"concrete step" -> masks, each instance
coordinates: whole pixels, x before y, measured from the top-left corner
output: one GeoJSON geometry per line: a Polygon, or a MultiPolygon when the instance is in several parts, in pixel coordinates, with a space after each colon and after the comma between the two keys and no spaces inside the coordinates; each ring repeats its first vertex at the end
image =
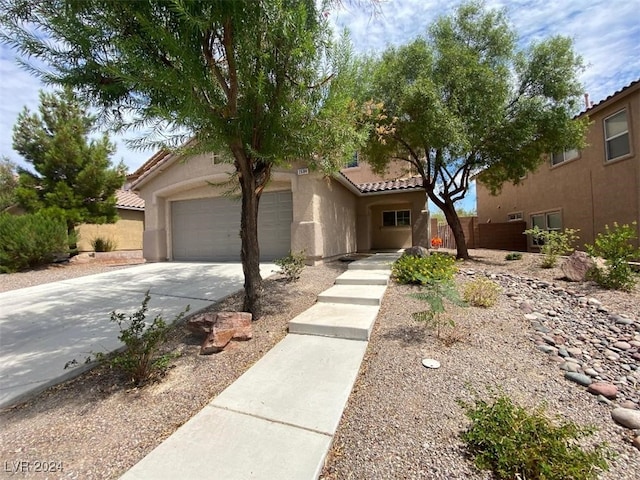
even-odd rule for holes
{"type": "Polygon", "coordinates": [[[316,304],[289,322],[289,333],[333,337],[354,340],[368,341],[379,310],[379,306],[367,305],[354,305],[322,302],[316,304]]]}
{"type": "Polygon", "coordinates": [[[335,285],[318,295],[318,303],[334,303],[358,305],[380,305],[383,296],[386,289],[385,285],[335,285]]]}
{"type": "Polygon", "coordinates": [[[396,259],[400,257],[401,253],[385,253],[381,254],[376,254],[364,259],[351,262],[348,267],[349,270],[389,270],[396,259]]]}
{"type": "Polygon", "coordinates": [[[336,278],[335,283],[337,285],[388,285],[390,274],[389,270],[348,270],[336,278]]]}

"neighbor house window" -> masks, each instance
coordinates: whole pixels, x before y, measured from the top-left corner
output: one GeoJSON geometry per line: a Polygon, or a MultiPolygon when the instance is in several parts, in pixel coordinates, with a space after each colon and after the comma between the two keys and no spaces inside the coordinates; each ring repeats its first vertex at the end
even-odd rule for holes
{"type": "Polygon", "coordinates": [[[510,213],[507,215],[508,219],[508,222],[519,221],[523,220],[523,213],[521,212],[513,212],[515,213],[510,213]]]}
{"type": "Polygon", "coordinates": [[[609,161],[622,157],[630,153],[630,144],[626,110],[622,110],[604,120],[605,139],[606,151],[606,160],[609,161]]]}
{"type": "MultiPolygon", "coordinates": [[[[562,218],[559,211],[553,211],[539,214],[531,215],[531,228],[537,227],[541,230],[550,231],[562,231],[562,218]]],[[[543,244],[543,240],[532,237],[532,245],[536,246],[540,246],[543,244]]]]}
{"type": "Polygon", "coordinates": [[[383,226],[387,227],[402,226],[411,226],[411,219],[410,210],[399,210],[395,211],[383,211],[383,226]]]}
{"type": "Polygon", "coordinates": [[[353,168],[358,167],[359,163],[359,159],[358,152],[355,152],[352,159],[347,163],[346,168],[353,168]]]}
{"type": "Polygon", "coordinates": [[[554,166],[568,161],[576,158],[580,155],[577,149],[571,149],[569,150],[565,150],[561,152],[552,154],[551,157],[551,165],[554,166]]]}

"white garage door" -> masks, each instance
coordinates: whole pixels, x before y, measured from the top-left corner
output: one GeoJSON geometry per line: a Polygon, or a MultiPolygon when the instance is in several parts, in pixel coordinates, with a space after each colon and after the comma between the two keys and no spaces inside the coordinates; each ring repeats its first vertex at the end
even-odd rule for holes
{"type": "MultiPolygon", "coordinates": [[[[177,201],[171,203],[172,232],[172,251],[174,260],[205,261],[240,261],[241,241],[239,235],[241,206],[240,201],[217,197],[213,198],[177,201]]],[[[259,236],[261,260],[271,260],[288,255],[291,246],[292,195],[290,191],[265,193],[261,197],[259,211],[259,236]]]]}

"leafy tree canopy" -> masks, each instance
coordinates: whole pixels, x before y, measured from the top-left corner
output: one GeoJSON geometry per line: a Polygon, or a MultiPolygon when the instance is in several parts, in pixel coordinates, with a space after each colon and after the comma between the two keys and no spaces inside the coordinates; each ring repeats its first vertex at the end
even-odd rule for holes
{"type": "Polygon", "coordinates": [[[537,169],[545,154],[583,146],[587,122],[571,120],[577,112],[582,89],[576,77],[582,67],[581,60],[573,51],[571,39],[554,37],[533,44],[524,50],[517,49],[516,35],[502,11],[486,10],[480,2],[461,5],[453,15],[440,18],[432,24],[425,36],[401,47],[391,47],[376,61],[369,84],[370,112],[377,122],[364,152],[372,164],[381,170],[393,159],[409,162],[422,176],[427,195],[444,213],[456,239],[459,257],[467,258],[468,254],[454,204],[466,196],[472,176],[482,171],[482,181],[496,194],[505,181],[518,182],[525,173],[537,169]]]}
{"type": "Polygon", "coordinates": [[[113,167],[109,158],[115,149],[105,134],[99,140],[88,140],[96,120],[86,113],[86,106],[77,100],[70,89],[57,93],[40,93],[39,113],[32,113],[25,108],[14,125],[13,147],[33,167],[33,171],[19,168],[19,183],[15,193],[19,204],[31,213],[45,209],[64,217],[69,231],[81,223],[97,223],[114,222],[117,218],[115,191],[124,184],[124,166],[113,167]]]}

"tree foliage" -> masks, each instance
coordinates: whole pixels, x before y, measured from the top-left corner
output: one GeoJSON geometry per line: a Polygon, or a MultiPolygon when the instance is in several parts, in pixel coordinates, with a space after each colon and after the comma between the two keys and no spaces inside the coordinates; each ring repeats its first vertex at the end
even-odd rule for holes
{"type": "Polygon", "coordinates": [[[468,257],[462,229],[453,204],[466,196],[472,176],[483,170],[482,181],[496,193],[505,181],[518,182],[526,172],[535,170],[546,153],[582,146],[587,122],[573,120],[582,90],[576,78],[582,62],[572,50],[572,42],[568,38],[554,37],[533,44],[523,51],[517,48],[516,36],[502,11],[486,10],[481,3],[468,3],[459,7],[452,16],[438,18],[425,35],[404,46],[388,48],[377,62],[370,83],[371,113],[376,123],[365,152],[370,162],[380,170],[391,160],[407,161],[421,174],[428,197],[444,212],[456,240],[459,257],[468,257]]]}
{"type": "Polygon", "coordinates": [[[18,185],[18,182],[16,170],[16,165],[8,157],[0,157],[0,212],[15,204],[16,200],[15,195],[15,191],[18,185]]]}
{"type": "Polygon", "coordinates": [[[353,120],[359,112],[342,87],[354,80],[338,74],[342,65],[350,61],[347,49],[336,51],[322,5],[313,0],[175,0],[127,2],[116,0],[3,0],[4,14],[0,19],[6,30],[4,40],[14,46],[24,56],[36,55],[50,67],[50,72],[36,71],[46,82],[71,86],[100,107],[106,118],[116,128],[144,127],[151,130],[151,143],[158,146],[181,145],[188,138],[194,138],[179,153],[186,155],[200,151],[227,152],[234,165],[242,193],[241,234],[241,254],[245,277],[245,309],[258,318],[260,283],[257,216],[260,197],[273,167],[302,159],[329,171],[355,152],[358,137],[353,120]],[[30,25],[38,26],[38,35],[33,34],[30,25]],[[42,40],[43,34],[54,41],[42,40]]]}
{"type": "Polygon", "coordinates": [[[33,167],[33,171],[20,168],[16,197],[20,205],[30,212],[46,210],[62,217],[66,222],[68,231],[72,231],[75,226],[81,223],[113,223],[117,218],[115,190],[124,184],[124,166],[113,167],[109,158],[115,149],[105,134],[98,140],[89,140],[89,136],[93,130],[96,122],[95,118],[86,113],[86,106],[77,100],[70,89],[57,93],[40,93],[39,113],[32,113],[26,108],[19,114],[13,136],[13,147],[33,167]]]}

